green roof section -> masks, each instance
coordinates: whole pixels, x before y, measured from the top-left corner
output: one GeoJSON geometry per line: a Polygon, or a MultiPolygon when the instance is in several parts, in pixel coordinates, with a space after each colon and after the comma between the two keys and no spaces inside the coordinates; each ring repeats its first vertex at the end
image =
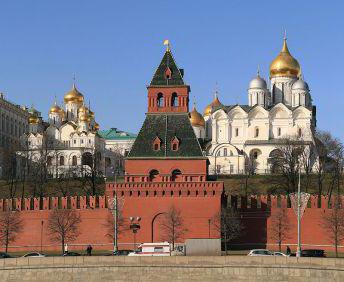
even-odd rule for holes
{"type": "Polygon", "coordinates": [[[165,53],[163,58],[154,75],[150,84],[150,86],[166,86],[181,85],[185,85],[184,81],[183,80],[183,70],[179,69],[177,66],[172,54],[170,50],[167,50],[165,53]],[[167,79],[165,73],[168,68],[170,69],[171,73],[171,78],[167,79]]]}
{"type": "Polygon", "coordinates": [[[184,114],[147,114],[146,118],[129,154],[127,158],[204,158],[201,148],[190,122],[188,114],[182,113],[184,114]],[[179,141],[179,149],[173,152],[171,142],[176,137],[179,141]],[[154,150],[153,142],[158,137],[161,141],[160,150],[154,150]]]}
{"type": "Polygon", "coordinates": [[[108,140],[131,140],[136,138],[137,136],[137,134],[130,133],[123,131],[119,130],[116,128],[111,128],[108,130],[99,130],[98,133],[101,138],[108,140]]]}

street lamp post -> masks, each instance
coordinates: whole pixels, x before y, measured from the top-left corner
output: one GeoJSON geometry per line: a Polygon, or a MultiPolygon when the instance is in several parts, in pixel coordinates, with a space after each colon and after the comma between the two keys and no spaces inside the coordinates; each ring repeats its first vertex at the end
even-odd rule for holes
{"type": "Polygon", "coordinates": [[[131,229],[133,233],[134,245],[134,252],[136,249],[136,235],[140,228],[140,224],[139,223],[141,219],[141,217],[135,216],[137,217],[132,216],[130,218],[129,216],[130,224],[130,229],[131,229]]]}

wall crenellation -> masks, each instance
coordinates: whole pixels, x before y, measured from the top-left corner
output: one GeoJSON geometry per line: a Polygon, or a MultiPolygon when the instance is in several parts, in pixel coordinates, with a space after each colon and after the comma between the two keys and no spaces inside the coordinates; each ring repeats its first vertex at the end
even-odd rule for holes
{"type": "Polygon", "coordinates": [[[22,211],[46,210],[59,209],[77,209],[81,210],[86,209],[104,209],[109,207],[107,203],[108,197],[104,196],[70,196],[68,197],[53,197],[31,198],[26,198],[0,199],[0,212],[3,211],[13,210],[22,211]]]}

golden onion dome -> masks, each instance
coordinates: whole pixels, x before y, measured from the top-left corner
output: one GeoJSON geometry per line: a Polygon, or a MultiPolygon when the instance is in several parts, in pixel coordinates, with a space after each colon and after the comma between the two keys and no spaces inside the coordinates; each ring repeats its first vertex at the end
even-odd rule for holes
{"type": "Polygon", "coordinates": [[[279,77],[283,76],[290,77],[298,77],[300,73],[300,66],[298,62],[290,53],[287,45],[286,38],[284,38],[283,46],[281,51],[277,57],[273,60],[270,66],[270,78],[273,77],[279,77]]]}
{"type": "Polygon", "coordinates": [[[62,111],[61,107],[58,106],[56,102],[55,102],[53,106],[50,108],[49,113],[56,113],[61,114],[63,110],[62,111]]]}
{"type": "Polygon", "coordinates": [[[190,113],[190,121],[192,126],[199,127],[204,127],[205,125],[205,121],[203,117],[196,109],[195,105],[194,104],[192,111],[190,113]]]}
{"type": "Polygon", "coordinates": [[[28,123],[31,124],[38,124],[39,122],[39,117],[36,116],[38,115],[30,114],[28,118],[28,123]]]}
{"type": "Polygon", "coordinates": [[[211,115],[213,108],[215,108],[222,105],[222,104],[219,100],[217,96],[217,94],[215,94],[214,100],[205,108],[204,112],[204,116],[207,116],[211,115]]]}
{"type": "Polygon", "coordinates": [[[79,115],[79,121],[82,122],[89,122],[90,120],[88,113],[86,112],[87,113],[83,113],[79,115]]]}
{"type": "Polygon", "coordinates": [[[96,121],[94,125],[94,130],[97,131],[101,128],[100,127],[98,123],[96,121]]]}
{"type": "Polygon", "coordinates": [[[89,112],[88,108],[84,105],[82,106],[78,109],[78,113],[81,114],[85,113],[89,113],[89,112]]]}
{"type": "Polygon", "coordinates": [[[82,104],[84,100],[84,96],[78,91],[74,83],[72,89],[72,90],[67,93],[64,97],[64,102],[67,103],[73,103],[82,104]]]}

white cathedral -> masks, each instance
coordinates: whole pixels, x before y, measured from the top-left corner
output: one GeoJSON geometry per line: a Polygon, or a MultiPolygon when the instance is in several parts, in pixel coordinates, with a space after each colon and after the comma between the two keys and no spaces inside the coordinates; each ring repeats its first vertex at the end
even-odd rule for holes
{"type": "Polygon", "coordinates": [[[17,154],[29,160],[33,163],[37,163],[41,160],[46,162],[48,172],[53,178],[72,170],[73,174],[79,175],[84,171],[94,169],[103,173],[105,169],[104,164],[105,140],[98,135],[99,125],[95,120],[94,114],[89,107],[85,107],[84,98],[73,83],[72,89],[64,96],[64,110],[55,102],[49,110],[48,122],[43,121],[40,113],[33,108],[29,110],[29,131],[20,137],[23,150],[17,154]]]}
{"type": "Polygon", "coordinates": [[[255,158],[256,166],[255,173],[260,174],[270,173],[271,167],[269,159],[278,148],[282,138],[296,137],[306,142],[314,142],[314,132],[316,124],[316,109],[313,105],[308,85],[303,79],[299,63],[290,53],[287,46],[286,38],[284,38],[282,50],[270,65],[270,87],[267,83],[259,74],[248,84],[248,105],[225,105],[220,102],[216,92],[213,101],[205,108],[203,117],[194,107],[190,114],[190,121],[198,138],[204,141],[204,150],[210,161],[209,174],[240,174],[245,172],[246,160],[251,157],[255,158]]]}

